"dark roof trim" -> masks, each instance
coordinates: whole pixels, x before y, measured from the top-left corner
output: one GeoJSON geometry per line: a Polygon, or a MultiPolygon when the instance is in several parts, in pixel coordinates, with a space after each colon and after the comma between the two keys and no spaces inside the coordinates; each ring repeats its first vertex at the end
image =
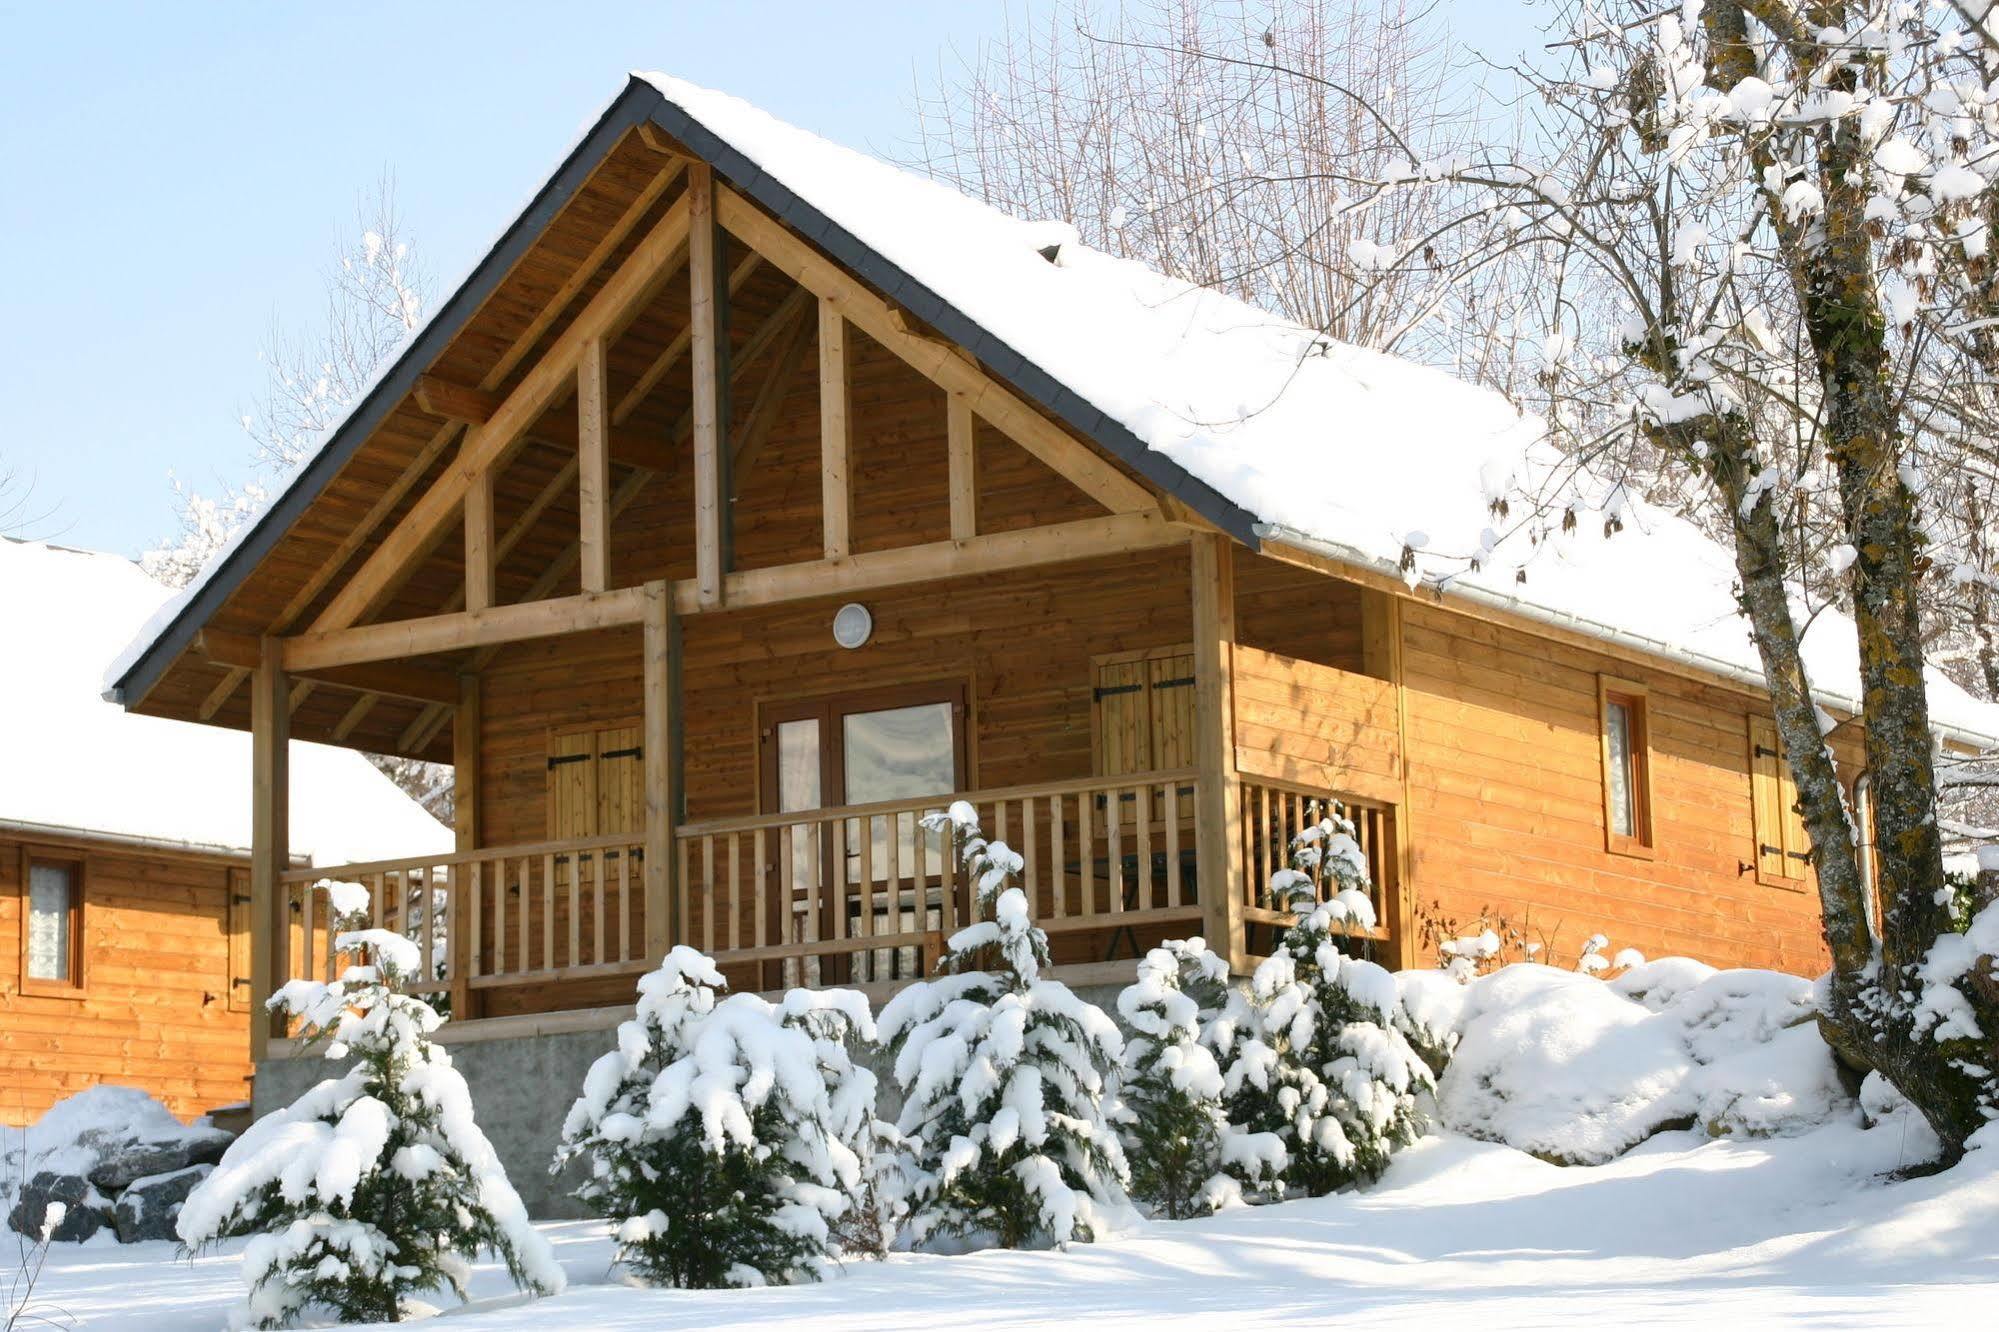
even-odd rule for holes
{"type": "Polygon", "coordinates": [[[1258,549],[1257,518],[1159,452],[1153,450],[1129,430],[829,218],[662,94],[652,121],[713,166],[738,189],[889,298],[968,351],[1001,378],[1007,380],[1062,421],[1250,549],[1258,549]]]}
{"type": "Polygon", "coordinates": [[[279,496],[113,686],[115,700],[128,707],[145,696],[206,623],[273,548],[373,431],[413,388],[416,379],[435,360],[626,132],[645,121],[661,99],[656,89],[635,79],[613,102],[466,278],[279,496]]]}
{"type": "Polygon", "coordinates": [[[1143,441],[815,208],[641,78],[633,78],[505,232],[321,448],[113,686],[115,700],[128,707],[145,696],[216,611],[221,607],[434,361],[626,132],[648,119],[712,165],[734,186],[887,296],[961,346],[1062,421],[1252,550],[1261,547],[1256,518],[1143,441]]]}

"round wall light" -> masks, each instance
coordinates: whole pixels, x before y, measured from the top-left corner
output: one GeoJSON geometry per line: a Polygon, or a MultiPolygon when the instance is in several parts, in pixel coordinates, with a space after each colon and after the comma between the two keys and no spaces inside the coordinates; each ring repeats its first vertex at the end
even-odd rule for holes
{"type": "Polygon", "coordinates": [[[834,616],[832,628],[834,639],[839,646],[848,649],[857,649],[869,642],[873,629],[873,617],[867,607],[859,603],[848,603],[840,608],[834,616]]]}

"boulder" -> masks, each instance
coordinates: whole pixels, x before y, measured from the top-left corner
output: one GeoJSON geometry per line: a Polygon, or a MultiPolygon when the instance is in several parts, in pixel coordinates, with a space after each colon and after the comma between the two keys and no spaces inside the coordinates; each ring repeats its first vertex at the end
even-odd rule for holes
{"type": "Polygon", "coordinates": [[[99,1153],[99,1162],[89,1173],[90,1182],[107,1193],[117,1192],[140,1179],[177,1173],[193,1165],[217,1163],[233,1138],[227,1131],[210,1127],[184,1129],[177,1136],[147,1140],[110,1141],[103,1138],[89,1144],[99,1153]]]}
{"type": "Polygon", "coordinates": [[[101,1201],[87,1178],[79,1175],[42,1171],[32,1176],[22,1188],[17,1203],[8,1216],[8,1224],[15,1232],[34,1238],[39,1237],[50,1203],[64,1204],[65,1214],[49,1236],[52,1240],[70,1242],[88,1239],[104,1226],[106,1218],[96,1203],[101,1201]]]}
{"type": "Polygon", "coordinates": [[[113,1218],[118,1239],[123,1243],[175,1239],[175,1220],[185,1199],[213,1170],[213,1164],[199,1163],[176,1170],[132,1181],[118,1197],[113,1218]]]}

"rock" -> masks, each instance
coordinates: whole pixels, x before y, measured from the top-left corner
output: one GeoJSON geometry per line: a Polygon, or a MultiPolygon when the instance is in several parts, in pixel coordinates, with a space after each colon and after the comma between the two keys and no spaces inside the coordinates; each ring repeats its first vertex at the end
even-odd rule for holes
{"type": "Polygon", "coordinates": [[[176,1238],[175,1224],[181,1205],[189,1195],[213,1170],[213,1164],[201,1163],[170,1172],[135,1180],[118,1196],[113,1217],[118,1239],[123,1243],[176,1238]]]}
{"type": "Polygon", "coordinates": [[[113,1142],[101,1141],[91,1144],[100,1154],[99,1163],[89,1173],[89,1181],[108,1194],[123,1189],[138,1179],[176,1173],[192,1165],[217,1163],[233,1138],[226,1131],[210,1127],[190,1128],[175,1138],[144,1141],[113,1142]]]}
{"type": "Polygon", "coordinates": [[[44,1171],[35,1174],[20,1191],[19,1200],[8,1216],[9,1227],[23,1235],[38,1239],[50,1202],[61,1202],[65,1208],[65,1215],[49,1237],[54,1241],[72,1242],[87,1239],[104,1226],[106,1218],[99,1208],[90,1204],[101,1200],[85,1177],[44,1171]]]}

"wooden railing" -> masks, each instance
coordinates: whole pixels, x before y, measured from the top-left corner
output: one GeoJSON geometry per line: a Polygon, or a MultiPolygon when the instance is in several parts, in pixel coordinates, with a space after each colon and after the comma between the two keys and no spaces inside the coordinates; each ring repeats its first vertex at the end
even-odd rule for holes
{"type": "Polygon", "coordinates": [[[961,799],[975,808],[988,838],[1008,843],[1024,860],[1019,882],[1031,899],[1038,923],[1051,934],[1110,929],[1106,953],[1136,947],[1118,928],[1168,920],[1198,927],[1200,912],[1194,861],[1194,774],[1189,770],[1079,780],[911,800],[700,822],[678,829],[679,883],[674,932],[723,964],[760,964],[763,986],[887,980],[922,974],[944,938],[973,919],[973,891],[951,858],[945,837],[922,828],[923,817],[961,799]]]}
{"type": "Polygon", "coordinates": [[[293,927],[282,975],[319,980],[334,978],[348,962],[333,947],[340,929],[373,926],[399,933],[417,945],[421,962],[404,987],[414,993],[443,993],[454,987],[454,959],[461,965],[466,989],[645,969],[641,836],[623,834],[290,872],[284,877],[293,927]],[[366,919],[337,920],[333,906],[340,889],[314,888],[321,881],[359,885],[368,892],[366,919]]]}
{"type": "Polygon", "coordinates": [[[1269,888],[1272,875],[1290,865],[1290,848],[1298,834],[1336,812],[1354,824],[1354,839],[1367,862],[1377,925],[1372,931],[1352,930],[1380,943],[1390,939],[1390,906],[1398,872],[1393,808],[1385,804],[1276,779],[1243,776],[1241,794],[1244,875],[1242,884],[1244,919],[1251,927],[1251,953],[1265,952],[1270,932],[1254,926],[1287,927],[1296,915],[1272,900],[1269,888]]]}
{"type": "MultiPolygon", "coordinates": [[[[701,948],[731,973],[738,988],[891,981],[927,974],[947,936],[974,919],[974,894],[940,833],[923,828],[923,817],[962,799],[976,810],[988,837],[1005,842],[1023,858],[1019,879],[1040,925],[1074,958],[1111,961],[1140,953],[1139,928],[1188,935],[1201,930],[1203,913],[1194,833],[1197,781],[1190,769],[690,823],[676,830],[667,939],[701,948]]],[[[289,872],[284,879],[292,926],[277,975],[330,980],[349,962],[332,948],[338,930],[369,925],[398,932],[417,945],[422,965],[405,983],[413,993],[466,993],[490,987],[641,973],[647,967],[642,836],[627,834],[289,872]],[[324,878],[364,888],[365,912],[336,922],[324,878]]],[[[1380,939],[1385,939],[1396,858],[1392,808],[1275,779],[1243,776],[1241,792],[1242,880],[1224,890],[1240,894],[1253,954],[1294,918],[1269,900],[1269,876],[1286,865],[1291,839],[1339,804],[1372,871],[1380,939]]]]}

